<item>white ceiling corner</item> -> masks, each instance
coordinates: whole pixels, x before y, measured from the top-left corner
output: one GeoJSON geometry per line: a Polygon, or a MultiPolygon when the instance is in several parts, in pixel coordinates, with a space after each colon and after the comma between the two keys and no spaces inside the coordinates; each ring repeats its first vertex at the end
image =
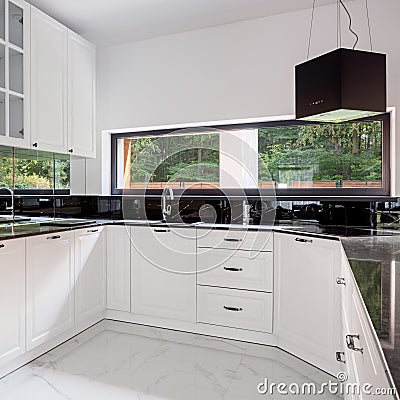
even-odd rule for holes
{"type": "MultiPolygon", "coordinates": [[[[313,0],[66,0],[27,0],[33,5],[40,9],[97,45],[102,46],[142,40],[182,32],[246,20],[291,12],[307,9],[312,7],[313,0]]],[[[334,4],[337,0],[318,0],[318,6],[334,4]]]]}

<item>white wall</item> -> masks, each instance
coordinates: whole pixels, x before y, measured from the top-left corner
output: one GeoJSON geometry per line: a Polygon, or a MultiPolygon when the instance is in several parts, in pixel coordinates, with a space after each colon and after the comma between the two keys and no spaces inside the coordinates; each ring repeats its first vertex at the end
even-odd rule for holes
{"type": "MultiPolygon", "coordinates": [[[[294,66],[306,59],[311,10],[258,19],[189,32],[123,45],[100,48],[97,53],[97,127],[99,132],[110,129],[126,129],[150,126],[193,123],[236,119],[257,118],[294,114],[294,66]]],[[[388,53],[388,105],[400,107],[400,25],[398,21],[400,14],[400,0],[369,0],[370,13],[374,51],[388,53]]],[[[336,48],[336,6],[317,7],[315,15],[310,58],[336,48]]],[[[359,49],[369,50],[369,41],[364,0],[346,2],[352,14],[355,29],[360,35],[359,49]]],[[[99,158],[87,163],[87,172],[90,176],[91,188],[87,193],[106,193],[108,188],[101,184],[101,170],[107,170],[109,161],[103,161],[99,158]]],[[[347,17],[343,12],[342,17],[343,26],[342,47],[351,47],[354,39],[347,31],[347,17]]],[[[396,176],[396,193],[400,196],[400,177],[396,176]]],[[[396,143],[396,154],[400,154],[400,143],[396,143]]]]}

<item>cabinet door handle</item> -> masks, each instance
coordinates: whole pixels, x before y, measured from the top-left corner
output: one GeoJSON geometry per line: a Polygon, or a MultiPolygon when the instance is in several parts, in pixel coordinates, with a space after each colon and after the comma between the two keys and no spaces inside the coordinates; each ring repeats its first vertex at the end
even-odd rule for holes
{"type": "Polygon", "coordinates": [[[309,239],[299,238],[295,238],[296,243],[297,242],[306,243],[313,243],[313,240],[309,239]]]}
{"type": "Polygon", "coordinates": [[[0,244],[0,248],[4,248],[6,246],[4,244],[0,244]]]}
{"type": "Polygon", "coordinates": [[[228,311],[239,312],[243,311],[243,308],[231,307],[227,306],[223,306],[224,309],[228,311]]]}
{"type": "Polygon", "coordinates": [[[99,231],[99,229],[95,229],[91,230],[87,230],[87,233],[95,233],[99,231]]]}
{"type": "Polygon", "coordinates": [[[36,142],[32,144],[32,147],[37,148],[38,146],[38,142],[37,144],[36,142]]]}
{"type": "Polygon", "coordinates": [[[72,154],[73,153],[73,149],[69,149],[68,152],[72,154]]]}
{"type": "Polygon", "coordinates": [[[336,352],[336,361],[342,363],[346,363],[345,358],[344,360],[345,353],[343,352],[336,352]]]}
{"type": "Polygon", "coordinates": [[[229,242],[242,242],[242,239],[228,238],[224,238],[224,241],[229,242]]]}
{"type": "Polygon", "coordinates": [[[224,270],[232,272],[242,272],[243,270],[242,268],[228,267],[224,267],[224,270]]]}
{"type": "Polygon", "coordinates": [[[154,232],[159,233],[167,233],[171,231],[168,229],[154,229],[154,232]]]}
{"type": "Polygon", "coordinates": [[[360,340],[360,336],[358,334],[356,335],[346,335],[346,341],[347,347],[351,350],[363,353],[363,349],[362,347],[360,348],[355,347],[354,340],[355,339],[360,340]]]}
{"type": "Polygon", "coordinates": [[[336,283],[339,285],[343,285],[346,286],[346,282],[345,278],[341,277],[337,277],[336,279],[336,283]]]}
{"type": "Polygon", "coordinates": [[[53,236],[49,236],[48,235],[47,240],[54,240],[59,239],[62,237],[59,235],[55,235],[53,236]]]}

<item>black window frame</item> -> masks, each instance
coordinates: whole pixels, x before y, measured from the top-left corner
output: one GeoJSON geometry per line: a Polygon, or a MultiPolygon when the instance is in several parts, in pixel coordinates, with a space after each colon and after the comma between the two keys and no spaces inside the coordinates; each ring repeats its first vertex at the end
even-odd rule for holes
{"type": "MultiPolygon", "coordinates": [[[[391,183],[390,158],[391,151],[390,134],[390,112],[375,116],[347,122],[357,122],[382,121],[382,187],[354,188],[293,188],[287,189],[275,188],[275,192],[276,198],[304,199],[337,198],[357,198],[361,197],[372,198],[387,200],[391,199],[390,194],[391,183]]],[[[122,138],[149,137],[157,137],[179,132],[180,129],[187,130],[187,128],[182,128],[178,129],[166,129],[149,131],[111,134],[111,195],[130,195],[134,196],[143,195],[143,189],[117,189],[117,141],[122,138]]],[[[271,190],[260,188],[245,188],[241,189],[231,188],[225,188],[221,189],[188,189],[174,190],[178,195],[191,196],[217,197],[234,196],[243,196],[243,192],[248,196],[271,196],[271,190]]],[[[207,129],[232,130],[255,129],[274,127],[311,125],[319,124],[322,125],[326,123],[292,120],[279,120],[281,121],[236,124],[222,125],[204,126],[204,132],[206,133],[207,129]]],[[[145,189],[145,196],[160,196],[163,189],[145,189]]]]}

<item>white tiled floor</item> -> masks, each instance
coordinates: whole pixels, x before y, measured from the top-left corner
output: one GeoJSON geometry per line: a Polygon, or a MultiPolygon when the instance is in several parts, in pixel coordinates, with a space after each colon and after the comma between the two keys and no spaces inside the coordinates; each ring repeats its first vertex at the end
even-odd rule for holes
{"type": "MultiPolygon", "coordinates": [[[[331,377],[278,349],[239,342],[120,323],[108,324],[108,329],[90,338],[87,333],[71,340],[48,353],[26,366],[0,380],[0,400],[56,400],[60,399],[81,400],[237,400],[288,399],[310,399],[310,395],[304,396],[262,395],[257,392],[257,385],[267,377],[269,382],[281,383],[327,382],[331,377]]],[[[331,395],[325,394],[315,398],[328,399],[338,399],[331,395]]]]}

